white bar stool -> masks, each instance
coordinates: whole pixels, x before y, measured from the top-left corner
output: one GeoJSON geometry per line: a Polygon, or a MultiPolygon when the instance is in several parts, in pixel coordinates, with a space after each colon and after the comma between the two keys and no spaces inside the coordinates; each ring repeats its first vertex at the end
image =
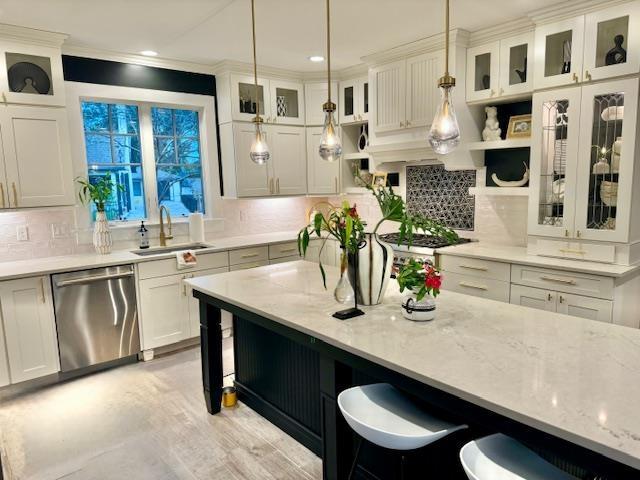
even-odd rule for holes
{"type": "Polygon", "coordinates": [[[460,450],[460,460],[469,480],[576,480],[574,477],[557,468],[517,441],[503,434],[495,434],[468,443],[460,450]]]}
{"type": "MultiPolygon", "coordinates": [[[[338,405],[349,426],[360,436],[354,460],[348,478],[351,479],[356,467],[363,438],[376,445],[392,450],[407,451],[423,447],[456,431],[468,427],[464,425],[457,425],[435,417],[420,409],[390,384],[381,383],[350,388],[340,393],[338,397],[338,405]]],[[[401,478],[404,478],[406,456],[402,455],[401,468],[401,478]]]]}

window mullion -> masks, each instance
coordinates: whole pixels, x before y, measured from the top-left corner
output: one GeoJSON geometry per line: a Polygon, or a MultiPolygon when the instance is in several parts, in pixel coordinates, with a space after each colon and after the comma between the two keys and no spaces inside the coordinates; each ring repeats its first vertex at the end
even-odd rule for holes
{"type": "Polygon", "coordinates": [[[155,156],[153,142],[153,135],[150,109],[149,105],[144,104],[140,106],[140,137],[142,153],[142,162],[143,166],[144,182],[147,200],[147,217],[148,221],[154,223],[159,221],[157,184],[156,175],[155,156]]]}

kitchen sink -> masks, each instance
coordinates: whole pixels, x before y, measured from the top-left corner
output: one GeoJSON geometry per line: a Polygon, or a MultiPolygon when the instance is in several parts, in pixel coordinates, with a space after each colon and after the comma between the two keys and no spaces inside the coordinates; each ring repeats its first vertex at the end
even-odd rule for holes
{"type": "Polygon", "coordinates": [[[208,245],[197,243],[192,244],[187,244],[171,246],[163,247],[156,247],[148,249],[143,249],[131,251],[134,254],[140,256],[149,256],[166,254],[186,250],[198,250],[212,247],[212,245],[208,245]]]}

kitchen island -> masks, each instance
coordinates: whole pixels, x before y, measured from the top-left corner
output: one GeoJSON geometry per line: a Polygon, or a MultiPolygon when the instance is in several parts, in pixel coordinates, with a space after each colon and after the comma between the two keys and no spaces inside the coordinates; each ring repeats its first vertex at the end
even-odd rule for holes
{"type": "Polygon", "coordinates": [[[207,408],[211,414],[219,412],[222,386],[220,308],[234,313],[236,381],[241,400],[321,456],[325,479],[344,479],[353,454],[353,436],[337,410],[336,394],[352,385],[386,380],[441,414],[469,424],[471,433],[501,431],[570,463],[610,478],[640,478],[640,334],[638,330],[447,292],[438,297],[438,312],[435,322],[415,323],[405,320],[400,313],[400,297],[395,282],[391,282],[383,305],[364,308],[366,316],[339,322],[330,315],[342,307],[334,301],[331,288],[337,282],[337,269],[327,269],[327,291],[323,288],[317,264],[301,261],[188,280],[200,302],[203,383],[207,408]]]}

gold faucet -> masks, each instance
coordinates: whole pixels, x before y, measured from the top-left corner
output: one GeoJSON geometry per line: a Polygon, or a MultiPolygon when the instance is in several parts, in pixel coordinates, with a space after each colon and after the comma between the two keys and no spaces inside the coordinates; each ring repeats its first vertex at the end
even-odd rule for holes
{"type": "Polygon", "coordinates": [[[160,236],[159,238],[160,242],[160,246],[166,246],[166,240],[169,240],[173,238],[172,233],[172,225],[170,213],[169,209],[165,205],[161,205],[160,210],[160,236]],[[166,213],[168,230],[168,235],[165,234],[163,219],[163,211],[166,213]]]}

